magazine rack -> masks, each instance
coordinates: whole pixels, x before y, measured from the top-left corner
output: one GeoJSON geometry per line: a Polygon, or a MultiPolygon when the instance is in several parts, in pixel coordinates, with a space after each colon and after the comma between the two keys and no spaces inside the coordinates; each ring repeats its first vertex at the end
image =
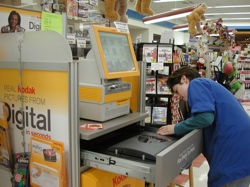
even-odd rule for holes
{"type": "Polygon", "coordinates": [[[140,100],[140,111],[148,113],[149,117],[145,119],[145,125],[156,126],[160,126],[165,124],[170,123],[171,119],[170,102],[172,95],[171,90],[167,87],[166,82],[173,69],[173,44],[153,43],[141,43],[137,45],[137,59],[139,63],[141,77],[140,78],[140,88],[141,92],[139,100],[140,100]]]}

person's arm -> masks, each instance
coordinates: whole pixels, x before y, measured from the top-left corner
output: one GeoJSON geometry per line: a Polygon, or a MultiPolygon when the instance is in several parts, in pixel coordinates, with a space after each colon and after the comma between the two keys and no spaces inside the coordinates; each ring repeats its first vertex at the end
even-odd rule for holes
{"type": "Polygon", "coordinates": [[[176,135],[180,135],[185,134],[195,129],[198,129],[206,127],[210,125],[214,122],[214,113],[210,112],[205,112],[207,113],[201,113],[195,114],[195,115],[191,117],[186,119],[187,120],[182,121],[174,126],[174,131],[176,135]]]}
{"type": "Polygon", "coordinates": [[[161,135],[169,135],[173,134],[180,135],[185,134],[195,129],[203,128],[208,126],[212,124],[214,120],[214,113],[210,112],[207,112],[203,113],[199,113],[189,118],[184,121],[180,122],[176,124],[168,125],[163,126],[158,129],[157,133],[161,135]]]}

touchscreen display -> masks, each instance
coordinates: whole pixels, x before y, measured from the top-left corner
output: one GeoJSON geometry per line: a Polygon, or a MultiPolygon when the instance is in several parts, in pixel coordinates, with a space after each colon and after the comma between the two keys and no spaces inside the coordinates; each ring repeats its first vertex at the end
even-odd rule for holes
{"type": "Polygon", "coordinates": [[[101,41],[101,45],[103,52],[106,65],[109,73],[116,72],[136,71],[133,61],[133,60],[128,40],[126,35],[120,34],[115,34],[103,32],[99,32],[100,39],[101,41]]]}

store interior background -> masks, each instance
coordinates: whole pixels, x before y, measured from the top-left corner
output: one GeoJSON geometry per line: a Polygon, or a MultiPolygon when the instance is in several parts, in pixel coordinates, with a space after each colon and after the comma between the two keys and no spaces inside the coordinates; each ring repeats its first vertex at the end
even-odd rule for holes
{"type": "MultiPolygon", "coordinates": [[[[202,3],[206,4],[208,8],[205,14],[207,20],[213,19],[222,18],[223,22],[222,24],[229,27],[227,29],[231,29],[235,28],[237,31],[235,35],[235,40],[237,45],[242,46],[242,48],[246,47],[250,42],[250,24],[249,26],[250,15],[249,11],[250,5],[250,0],[224,0],[218,1],[202,0],[204,1],[196,0],[187,0],[171,2],[163,2],[155,3],[156,0],[152,0],[150,6],[153,11],[155,15],[170,11],[175,9],[182,8],[189,6],[198,5],[202,3]],[[215,8],[221,6],[227,6],[223,8],[215,8]],[[236,7],[240,5],[245,5],[242,7],[236,7]]],[[[186,17],[166,21],[154,24],[144,24],[141,19],[145,16],[136,12],[134,8],[136,0],[133,2],[128,1],[128,8],[127,12],[128,18],[128,25],[133,43],[136,41],[136,37],[140,34],[142,34],[141,42],[152,42],[155,38],[157,39],[163,32],[168,31],[172,31],[172,27],[175,25],[186,24],[186,17]]],[[[21,0],[21,6],[16,6],[16,8],[20,8],[33,10],[40,11],[42,10],[40,3],[44,1],[32,0],[21,0]]],[[[187,31],[181,31],[183,32],[174,31],[175,45],[182,45],[188,42],[189,38],[189,35],[187,31]]],[[[93,7],[97,13],[102,13],[105,11],[104,4],[104,0],[98,0],[98,6],[93,7]]],[[[77,27],[77,23],[74,21],[73,25],[77,27]]],[[[80,22],[84,24],[89,25],[89,23],[80,22]]],[[[71,20],[68,20],[68,23],[71,24],[71,20]]]]}
{"type": "MultiPolygon", "coordinates": [[[[222,18],[224,26],[225,24],[229,28],[235,28],[237,31],[235,35],[235,39],[236,43],[244,49],[250,42],[250,23],[249,25],[250,15],[249,11],[250,5],[250,0],[223,0],[219,1],[203,0],[204,1],[196,0],[185,0],[181,2],[170,2],[156,3],[152,0],[151,7],[154,11],[156,15],[165,12],[170,11],[175,8],[182,8],[187,6],[196,5],[201,3],[205,3],[208,7],[223,6],[233,6],[230,8],[208,8],[205,15],[207,19],[211,19],[222,18]],[[235,7],[239,5],[248,5],[240,8],[235,7]]],[[[135,42],[138,35],[142,34],[141,42],[151,42],[156,39],[157,39],[166,31],[172,31],[172,27],[177,24],[183,24],[187,23],[185,18],[181,18],[167,21],[156,24],[152,24],[146,25],[141,21],[144,16],[139,14],[134,10],[135,2],[128,2],[128,9],[127,13],[128,17],[128,26],[130,31],[131,37],[133,42],[135,42]]],[[[41,11],[40,0],[22,0],[22,6],[13,6],[16,8],[28,9],[30,10],[41,11]]],[[[189,35],[187,31],[182,32],[173,32],[174,36],[176,45],[183,45],[189,41],[189,35]]],[[[104,12],[104,1],[98,0],[99,6],[95,8],[97,12],[104,12]]],[[[77,28],[80,21],[75,22],[71,23],[77,28]]],[[[206,169],[205,172],[207,172],[207,165],[205,165],[206,169]]],[[[67,23],[71,24],[70,19],[67,23]]],[[[87,25],[90,23],[84,23],[87,25]]]]}
{"type": "MultiPolygon", "coordinates": [[[[249,26],[250,15],[249,13],[250,1],[246,0],[241,0],[237,1],[231,0],[226,1],[224,0],[220,1],[216,1],[204,0],[203,1],[197,0],[186,0],[178,2],[164,2],[156,3],[153,1],[151,1],[151,8],[154,10],[155,14],[159,14],[170,11],[175,9],[182,8],[189,6],[197,5],[202,3],[206,4],[208,8],[205,13],[206,19],[209,20],[220,18],[223,20],[223,25],[228,26],[228,29],[233,29],[234,27],[237,31],[235,35],[235,39],[238,45],[243,47],[247,46],[250,42],[250,24],[249,26]],[[214,8],[220,6],[226,6],[226,8],[214,8]],[[239,5],[248,5],[243,7],[235,7],[239,5]]],[[[187,22],[185,17],[176,19],[170,20],[165,22],[166,26],[170,27],[170,31],[174,25],[186,24],[187,22]]],[[[151,29],[146,27],[149,25],[142,24],[135,26],[131,20],[129,20],[129,28],[132,34],[134,30],[143,29],[151,29]]],[[[176,40],[176,43],[181,45],[187,41],[188,35],[185,31],[180,33],[186,33],[185,38],[181,41],[176,40]]],[[[134,10],[133,3],[129,3],[129,9],[134,10]]],[[[164,25],[164,22],[159,23],[164,25]]],[[[179,37],[174,38],[177,39],[179,37]]],[[[153,24],[152,27],[153,29],[153,24]]]]}

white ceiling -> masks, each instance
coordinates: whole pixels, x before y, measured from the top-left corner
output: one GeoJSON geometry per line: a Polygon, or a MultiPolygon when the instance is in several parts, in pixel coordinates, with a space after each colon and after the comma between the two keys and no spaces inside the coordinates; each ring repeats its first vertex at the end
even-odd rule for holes
{"type": "MultiPolygon", "coordinates": [[[[155,14],[163,13],[164,12],[171,11],[171,9],[177,8],[181,8],[194,5],[198,5],[202,3],[206,3],[207,7],[220,6],[229,6],[246,5],[250,5],[250,0],[202,0],[204,1],[198,0],[186,0],[183,2],[172,2],[156,3],[152,1],[151,0],[151,5],[150,7],[154,10],[155,14]]],[[[211,8],[207,9],[206,13],[219,13],[242,12],[242,14],[232,15],[210,15],[206,16],[207,19],[211,19],[222,18],[223,22],[223,24],[230,26],[237,26],[239,22],[240,23],[244,22],[250,29],[250,14],[244,14],[244,12],[246,12],[250,13],[250,7],[246,7],[242,8],[221,8],[219,9],[215,8],[211,8]],[[223,18],[249,18],[249,20],[245,20],[243,21],[237,20],[231,21],[223,20],[223,18]]],[[[168,21],[177,24],[183,24],[187,23],[185,18],[181,18],[181,19],[170,20],[168,21]]],[[[130,3],[129,7],[132,11],[134,8],[134,4],[130,3]]]]}

